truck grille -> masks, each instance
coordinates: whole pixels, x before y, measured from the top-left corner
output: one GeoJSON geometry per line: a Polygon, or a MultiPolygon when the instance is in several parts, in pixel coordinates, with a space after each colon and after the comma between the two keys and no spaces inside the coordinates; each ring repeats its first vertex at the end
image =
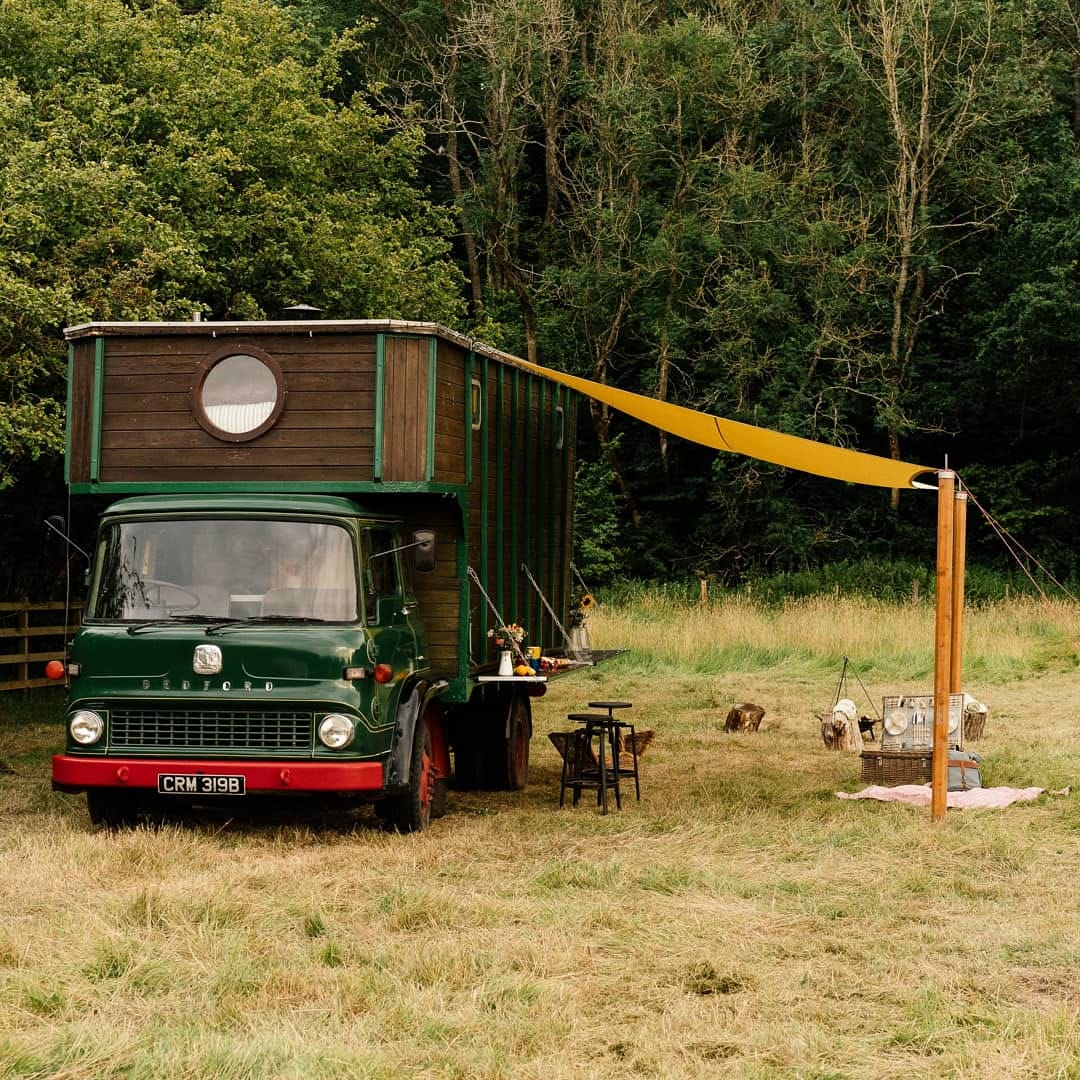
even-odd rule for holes
{"type": "Polygon", "coordinates": [[[217,751],[279,753],[312,752],[313,717],[310,712],[288,711],[238,711],[210,709],[165,710],[161,709],[123,707],[110,709],[110,747],[114,750],[150,751],[217,751]]]}

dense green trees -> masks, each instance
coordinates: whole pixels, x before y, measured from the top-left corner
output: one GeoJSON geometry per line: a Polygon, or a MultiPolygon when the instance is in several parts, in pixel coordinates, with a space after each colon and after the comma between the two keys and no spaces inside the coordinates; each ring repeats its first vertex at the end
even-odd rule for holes
{"type": "MultiPolygon", "coordinates": [[[[1062,258],[1048,271],[1026,239],[1045,205],[1037,192],[1075,172],[1074,104],[1078,22],[1053,5],[957,0],[745,4],[729,0],[658,5],[560,0],[449,1],[401,6],[378,2],[368,62],[386,87],[382,103],[401,121],[422,119],[428,129],[433,181],[460,210],[462,262],[469,267],[475,309],[502,322],[510,346],[598,379],[801,435],[941,465],[945,455],[975,482],[1015,439],[978,433],[996,410],[1006,431],[1021,431],[1017,388],[1042,360],[1058,366],[1071,329],[1053,329],[1068,313],[1076,265],[1062,253],[1075,226],[1064,192],[1044,212],[1062,258]],[[1022,313],[1055,341],[1034,360],[1022,313]],[[1036,262],[1004,270],[1018,242],[1036,262]]],[[[932,548],[931,508],[826,484],[747,461],[704,455],[593,408],[594,429],[627,519],[638,533],[639,572],[685,569],[733,576],[760,566],[792,567],[827,558],[932,548]]],[[[994,476],[995,509],[1016,515],[1052,496],[1043,470],[1061,472],[1062,447],[1027,438],[1028,480],[1022,491],[994,476]]],[[[1071,413],[1052,405],[1045,414],[1068,441],[1071,413]]],[[[1055,501],[1072,521],[1076,499],[1055,501]]]]}
{"type": "MultiPolygon", "coordinates": [[[[1080,164],[1080,22],[1069,0],[686,1],[656,5],[636,0],[371,0],[358,6],[327,0],[131,4],[116,0],[12,0],[0,8],[0,170],[0,362],[10,391],[0,410],[1,484],[59,444],[59,327],[86,317],[186,317],[193,309],[248,317],[301,298],[341,315],[416,315],[474,327],[500,345],[587,376],[779,430],[933,464],[949,460],[993,509],[1066,573],[1078,572],[1072,542],[1080,507],[1080,452],[1076,439],[1080,164]]],[[[916,496],[899,500],[684,445],[594,407],[581,550],[597,577],[618,567],[645,574],[796,569],[825,559],[931,551],[933,506],[916,496]],[[619,561],[599,557],[619,536],[619,561]]]]}

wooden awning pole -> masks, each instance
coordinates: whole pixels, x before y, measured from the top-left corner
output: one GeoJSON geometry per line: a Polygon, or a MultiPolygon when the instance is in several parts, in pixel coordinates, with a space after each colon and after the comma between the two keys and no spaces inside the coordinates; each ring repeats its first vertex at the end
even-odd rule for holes
{"type": "Polygon", "coordinates": [[[950,470],[938,471],[937,564],[936,575],[934,718],[932,768],[931,815],[933,822],[944,820],[947,804],[948,736],[948,719],[950,684],[950,663],[952,654],[955,474],[950,470]]]}
{"type": "Polygon", "coordinates": [[[955,493],[954,512],[953,561],[953,590],[951,650],[950,663],[950,693],[955,694],[963,693],[963,665],[965,578],[966,556],[966,524],[968,497],[966,493],[958,488],[955,493]]]}

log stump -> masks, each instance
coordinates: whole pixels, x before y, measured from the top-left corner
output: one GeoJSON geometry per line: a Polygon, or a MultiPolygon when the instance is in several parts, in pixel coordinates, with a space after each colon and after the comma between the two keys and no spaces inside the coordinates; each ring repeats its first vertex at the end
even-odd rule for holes
{"type": "Polygon", "coordinates": [[[830,715],[817,717],[821,722],[821,740],[829,750],[843,750],[861,753],[863,749],[863,733],[858,717],[856,717],[854,707],[841,707],[850,704],[846,702],[838,702],[839,707],[835,708],[830,715]]]}
{"type": "Polygon", "coordinates": [[[975,741],[983,737],[987,716],[987,710],[985,706],[977,708],[965,708],[963,720],[963,732],[965,741],[975,741]]]}
{"type": "Polygon", "coordinates": [[[743,703],[732,706],[725,720],[725,732],[754,732],[758,731],[765,710],[756,704],[748,703],[743,703]]]}

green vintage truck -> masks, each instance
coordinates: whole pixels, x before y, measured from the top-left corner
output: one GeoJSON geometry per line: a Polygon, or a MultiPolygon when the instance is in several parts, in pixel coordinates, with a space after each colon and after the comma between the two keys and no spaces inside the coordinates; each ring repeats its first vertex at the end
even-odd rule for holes
{"type": "Polygon", "coordinates": [[[371,803],[399,831],[421,830],[445,809],[447,788],[520,789],[527,781],[532,700],[546,689],[543,675],[499,677],[490,631],[515,621],[549,654],[561,645],[560,615],[569,609],[576,394],[515,365],[515,358],[434,324],[367,320],[328,321],[295,318],[285,322],[93,323],[70,328],[66,478],[73,494],[101,498],[103,510],[90,562],[87,609],[62,670],[69,683],[67,748],[52,761],[55,790],[86,793],[92,821],[114,827],[170,805],[303,795],[371,803]]]}

